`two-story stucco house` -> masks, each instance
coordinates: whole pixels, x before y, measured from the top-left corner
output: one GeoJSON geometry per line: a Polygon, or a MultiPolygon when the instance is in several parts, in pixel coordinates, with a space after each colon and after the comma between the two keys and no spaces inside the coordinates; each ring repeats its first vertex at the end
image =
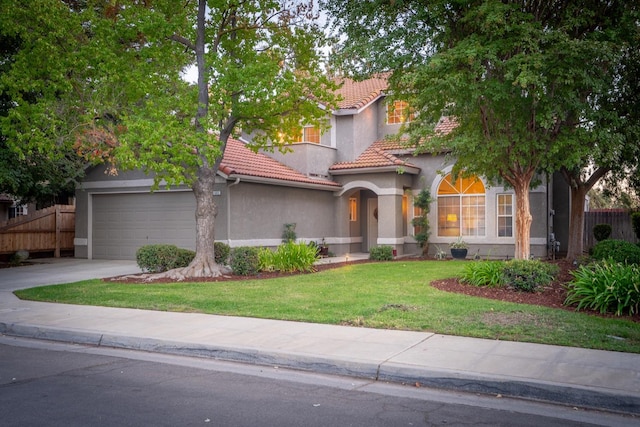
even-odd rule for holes
{"type": "MultiPolygon", "coordinates": [[[[451,164],[444,155],[424,154],[415,156],[401,144],[389,141],[385,137],[396,133],[406,116],[403,102],[387,105],[385,93],[387,82],[382,77],[359,82],[346,80],[339,91],[343,98],[338,108],[330,114],[330,128],[322,134],[314,126],[302,127],[299,143],[292,145],[289,153],[269,152],[255,153],[245,147],[246,139],[230,140],[225,152],[214,192],[219,208],[216,224],[216,238],[233,246],[276,246],[280,243],[285,224],[295,223],[298,240],[325,241],[333,254],[367,252],[372,246],[391,245],[398,255],[420,253],[410,221],[417,213],[411,196],[427,188],[433,197],[430,212],[430,252],[447,249],[449,243],[461,236],[470,245],[469,256],[512,257],[514,252],[515,196],[510,189],[490,185],[481,177],[451,182],[451,164]]],[[[89,171],[76,195],[77,202],[75,253],[77,257],[132,259],[140,246],[153,243],[170,243],[187,248],[195,247],[195,198],[187,187],[149,192],[153,180],[141,172],[131,172],[109,177],[99,166],[89,171]]],[[[534,219],[531,231],[531,252],[536,256],[546,256],[548,237],[553,230],[552,217],[553,192],[546,182],[530,192],[534,219]]],[[[444,118],[438,126],[445,132],[454,124],[444,118]]]]}

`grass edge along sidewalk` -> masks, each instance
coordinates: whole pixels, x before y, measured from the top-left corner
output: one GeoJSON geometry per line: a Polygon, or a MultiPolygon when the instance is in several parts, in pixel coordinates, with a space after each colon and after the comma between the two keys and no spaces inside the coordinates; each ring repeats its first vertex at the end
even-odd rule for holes
{"type": "Polygon", "coordinates": [[[214,282],[129,284],[92,280],[15,291],[19,298],[30,300],[74,304],[225,315],[388,329],[426,331],[442,334],[547,344],[636,353],[640,353],[640,325],[626,319],[606,318],[573,311],[499,301],[440,291],[429,285],[430,281],[459,276],[465,261],[440,262],[436,261],[387,262],[356,264],[315,273],[280,277],[271,279],[214,282]]]}

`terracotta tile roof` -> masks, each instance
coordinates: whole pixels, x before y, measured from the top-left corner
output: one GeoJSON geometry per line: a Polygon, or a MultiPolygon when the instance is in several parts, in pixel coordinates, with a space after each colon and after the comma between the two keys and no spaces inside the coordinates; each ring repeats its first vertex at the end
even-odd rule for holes
{"type": "Polygon", "coordinates": [[[434,129],[435,133],[440,133],[445,135],[449,133],[457,126],[457,122],[452,118],[448,116],[443,116],[436,125],[434,129]]]}
{"type": "Polygon", "coordinates": [[[226,175],[239,175],[298,183],[319,185],[339,188],[340,184],[329,180],[309,177],[279,162],[264,154],[255,152],[248,148],[243,142],[229,138],[219,170],[226,175]]]}
{"type": "Polygon", "coordinates": [[[411,163],[395,156],[392,151],[400,150],[407,151],[401,143],[392,141],[376,141],[368,148],[353,162],[342,162],[332,165],[329,170],[336,171],[350,169],[375,168],[394,166],[397,167],[404,167],[419,168],[411,163]]]}
{"type": "Polygon", "coordinates": [[[381,94],[387,89],[388,85],[386,75],[381,75],[362,81],[356,81],[346,78],[340,78],[336,81],[342,85],[336,92],[343,97],[338,106],[341,109],[357,109],[361,108],[381,94]]]}

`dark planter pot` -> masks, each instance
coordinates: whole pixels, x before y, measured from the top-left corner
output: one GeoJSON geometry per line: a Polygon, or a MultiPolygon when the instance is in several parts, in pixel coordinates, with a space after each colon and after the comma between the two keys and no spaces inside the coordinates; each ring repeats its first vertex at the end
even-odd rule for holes
{"type": "Polygon", "coordinates": [[[454,259],[465,259],[467,255],[468,251],[468,249],[464,248],[463,249],[459,248],[450,248],[450,250],[451,254],[454,259]]]}
{"type": "Polygon", "coordinates": [[[329,252],[329,248],[327,247],[322,247],[322,245],[319,249],[319,255],[323,257],[327,257],[329,252]]]}

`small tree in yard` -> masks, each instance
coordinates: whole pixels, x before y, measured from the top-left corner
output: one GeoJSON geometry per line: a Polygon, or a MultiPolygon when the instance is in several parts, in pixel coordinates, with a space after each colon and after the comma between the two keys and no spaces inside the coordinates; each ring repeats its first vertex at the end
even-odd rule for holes
{"type": "MultiPolygon", "coordinates": [[[[277,144],[292,142],[301,124],[314,123],[325,127],[325,109],[334,107],[335,85],[322,73],[318,47],[326,39],[318,26],[314,2],[289,0],[148,1],[86,2],[44,0],[40,2],[2,2],[3,22],[11,22],[10,32],[26,37],[35,45],[41,46],[48,62],[30,62],[25,58],[17,58],[6,81],[17,89],[21,83],[52,94],[41,98],[33,109],[55,124],[60,123],[66,133],[59,143],[75,143],[81,152],[92,159],[107,159],[123,170],[139,168],[153,175],[157,188],[162,180],[169,186],[184,184],[190,185],[196,199],[196,256],[188,267],[165,272],[166,276],[179,279],[220,275],[220,268],[215,262],[213,241],[217,208],[213,196],[213,185],[228,139],[242,131],[255,134],[254,149],[273,141],[277,144]],[[190,68],[197,70],[197,84],[185,81],[184,74],[190,68]],[[55,87],[41,82],[44,74],[55,81],[55,87]],[[65,126],[64,117],[74,117],[74,127],[65,126]],[[54,20],[64,25],[57,31],[54,20]],[[34,22],[41,20],[48,24],[39,26],[34,22]],[[64,41],[63,49],[55,47],[64,41]]],[[[27,130],[48,122],[44,119],[36,126],[25,119],[29,115],[17,108],[5,123],[27,130]]]]}
{"type": "Polygon", "coordinates": [[[413,218],[412,225],[418,229],[418,230],[414,237],[423,251],[423,254],[426,254],[428,250],[428,240],[430,236],[430,227],[428,217],[430,210],[430,204],[432,200],[429,190],[424,189],[414,198],[413,205],[421,209],[421,214],[413,218]]]}

